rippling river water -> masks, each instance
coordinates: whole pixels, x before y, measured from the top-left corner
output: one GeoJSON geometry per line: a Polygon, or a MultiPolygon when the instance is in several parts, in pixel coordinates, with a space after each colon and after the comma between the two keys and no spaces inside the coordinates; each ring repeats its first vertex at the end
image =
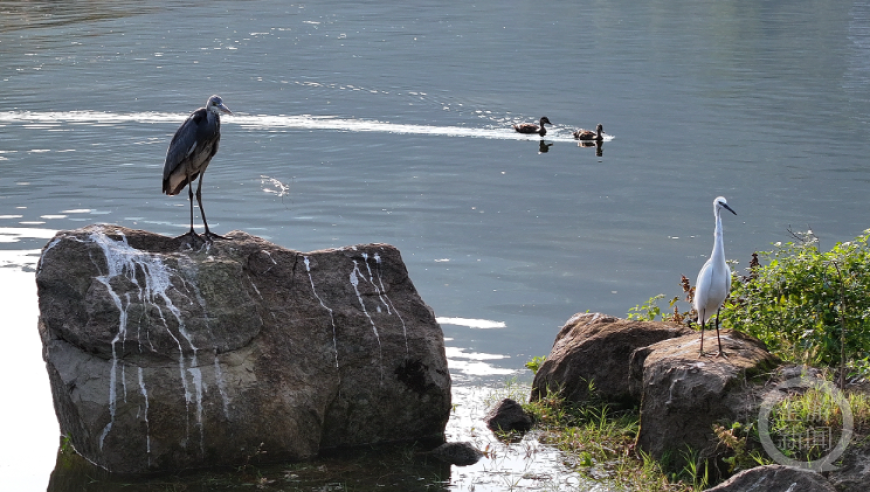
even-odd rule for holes
{"type": "Polygon", "coordinates": [[[547,354],[560,325],[577,311],[602,311],[618,316],[657,293],[676,295],[680,273],[693,278],[712,248],[712,198],[724,194],[739,215],[725,218],[725,253],[745,267],[752,252],[789,239],[788,230],[813,229],[825,249],[870,227],[866,197],[870,173],[870,6],[868,2],[628,1],[594,2],[337,2],[291,3],[267,0],[208,2],[0,2],[0,300],[4,313],[0,335],[0,374],[5,402],[0,411],[0,443],[0,484],[15,484],[14,490],[44,490],[54,460],[57,432],[36,331],[36,301],[32,270],[39,251],[55,231],[102,221],[176,236],[187,229],[187,200],[160,194],[163,159],[171,135],[188,114],[216,92],[235,113],[223,119],[221,147],[202,188],[211,226],[218,234],[240,228],[289,248],[305,251],[368,242],[388,242],[400,248],[414,284],[442,322],[456,384],[494,384],[511,376],[529,377],[522,364],[533,356],[547,354]],[[609,136],[600,149],[577,146],[570,131],[601,123],[609,136]],[[514,134],[509,124],[536,121],[545,114],[555,124],[544,139],[514,134]]]}

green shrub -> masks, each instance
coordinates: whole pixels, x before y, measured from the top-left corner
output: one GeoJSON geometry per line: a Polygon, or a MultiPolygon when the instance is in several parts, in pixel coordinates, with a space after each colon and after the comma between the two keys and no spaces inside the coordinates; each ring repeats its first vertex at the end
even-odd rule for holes
{"type": "Polygon", "coordinates": [[[853,241],[836,244],[829,252],[820,252],[816,242],[776,244],[776,250],[760,254],[767,264],[752,266],[749,276],[733,281],[731,295],[721,310],[721,325],[748,333],[764,341],[770,351],[784,359],[814,365],[838,366],[844,357],[854,372],[866,370],[870,347],[870,229],[853,241]]]}

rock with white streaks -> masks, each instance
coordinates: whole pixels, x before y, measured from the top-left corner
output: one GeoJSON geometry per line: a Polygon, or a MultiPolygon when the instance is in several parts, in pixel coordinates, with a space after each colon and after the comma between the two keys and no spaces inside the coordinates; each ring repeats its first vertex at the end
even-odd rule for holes
{"type": "Polygon", "coordinates": [[[289,250],[237,230],[209,246],[191,250],[176,239],[111,225],[95,225],[60,233],[44,248],[37,272],[40,314],[39,327],[60,428],[83,457],[111,471],[126,473],[172,470],[245,462],[254,456],[272,459],[303,459],[329,448],[427,438],[442,439],[451,406],[450,387],[442,333],[430,308],[418,296],[397,249],[382,243],[303,253],[289,250]]]}

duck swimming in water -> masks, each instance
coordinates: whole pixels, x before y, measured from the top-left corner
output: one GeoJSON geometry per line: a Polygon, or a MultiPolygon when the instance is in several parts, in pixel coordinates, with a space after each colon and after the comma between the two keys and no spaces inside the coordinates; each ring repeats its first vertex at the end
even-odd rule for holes
{"type": "Polygon", "coordinates": [[[602,124],[598,124],[595,132],[588,130],[580,129],[573,132],[574,138],[579,140],[592,141],[602,141],[603,139],[602,133],[604,133],[602,124]]]}
{"type": "Polygon", "coordinates": [[[552,124],[546,116],[542,116],[538,125],[531,123],[516,124],[512,126],[517,132],[527,134],[531,134],[536,133],[543,137],[546,133],[545,124],[552,124]]]}

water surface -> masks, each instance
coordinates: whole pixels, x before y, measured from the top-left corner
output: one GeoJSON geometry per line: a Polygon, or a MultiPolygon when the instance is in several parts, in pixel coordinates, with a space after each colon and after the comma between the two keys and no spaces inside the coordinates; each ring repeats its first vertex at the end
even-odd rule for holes
{"type": "Polygon", "coordinates": [[[518,1],[447,5],[422,0],[393,4],[324,1],[308,4],[261,0],[210,2],[0,2],[0,279],[3,288],[2,381],[17,405],[3,405],[2,430],[34,433],[0,444],[0,484],[13,483],[16,490],[44,490],[56,451],[56,429],[35,327],[34,255],[56,231],[103,221],[175,236],[188,228],[187,199],[159,194],[165,148],[178,125],[213,93],[220,94],[236,116],[224,118],[222,148],[209,169],[202,189],[211,227],[219,233],[241,228],[286,247],[304,251],[369,242],[389,242],[400,249],[417,289],[442,321],[455,383],[489,386],[511,376],[529,377],[522,363],[549,350],[558,328],[574,313],[589,310],[619,315],[657,293],[677,295],[680,273],[693,278],[712,248],[712,199],[723,194],[739,215],[725,218],[725,255],[746,265],[752,252],[789,239],[788,229],[814,229],[825,249],[866,229],[870,117],[870,6],[867,2],[627,1],[536,4],[518,1]],[[599,150],[577,146],[569,132],[601,123],[610,136],[599,150]],[[544,139],[513,134],[510,123],[536,121],[544,114],[556,124],[544,139]]]}

